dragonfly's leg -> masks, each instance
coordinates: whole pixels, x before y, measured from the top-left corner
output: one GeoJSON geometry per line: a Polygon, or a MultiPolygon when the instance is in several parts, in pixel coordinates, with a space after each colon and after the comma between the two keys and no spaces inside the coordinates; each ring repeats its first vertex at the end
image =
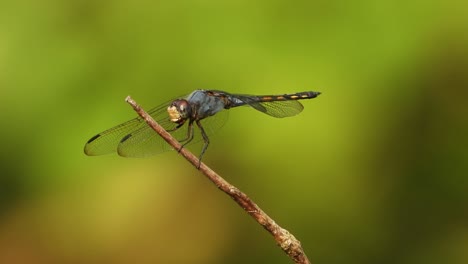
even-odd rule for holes
{"type": "MultiPolygon", "coordinates": [[[[189,121],[188,129],[187,130],[187,134],[185,138],[184,139],[180,139],[176,138],[178,142],[179,141],[181,143],[185,141],[189,141],[185,143],[184,144],[184,145],[191,141],[191,136],[193,139],[193,127],[192,125],[193,121],[189,121]]],[[[175,129],[171,130],[171,132],[174,131],[178,128],[184,124],[180,124],[182,125],[178,125],[175,129]]]]}
{"type": "Polygon", "coordinates": [[[174,128],[166,131],[170,132],[173,132],[177,130],[182,126],[185,124],[183,123],[179,124],[174,128]]]}
{"type": "Polygon", "coordinates": [[[201,153],[199,157],[199,162],[197,168],[199,169],[200,167],[202,158],[206,150],[207,149],[210,142],[209,143],[209,139],[203,127],[200,122],[200,120],[197,120],[196,123],[199,128],[200,128],[201,134],[204,140],[204,145],[202,149],[201,153]]]}
{"type": "Polygon", "coordinates": [[[182,148],[193,140],[194,133],[193,132],[193,121],[189,121],[189,123],[187,133],[187,138],[184,139],[179,141],[180,142],[184,142],[178,150],[178,152],[180,152],[182,148]]]}
{"type": "MultiPolygon", "coordinates": [[[[187,137],[185,138],[180,140],[176,138],[177,141],[182,142],[186,141],[190,139],[190,128],[191,124],[189,124],[189,128],[187,133],[187,137]]],[[[177,130],[185,124],[186,123],[180,123],[182,124],[178,124],[175,128],[168,130],[167,131],[171,133],[177,130]]],[[[178,150],[179,151],[180,151],[182,147],[178,150]]]]}

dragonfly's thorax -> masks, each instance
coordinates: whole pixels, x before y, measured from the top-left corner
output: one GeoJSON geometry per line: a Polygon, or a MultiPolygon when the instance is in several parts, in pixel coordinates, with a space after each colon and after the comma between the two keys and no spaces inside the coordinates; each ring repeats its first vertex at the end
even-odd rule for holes
{"type": "Polygon", "coordinates": [[[207,90],[196,90],[190,94],[187,98],[188,102],[191,107],[191,113],[194,120],[201,120],[210,116],[212,116],[226,108],[225,107],[225,98],[220,94],[215,91],[207,90]]]}
{"type": "Polygon", "coordinates": [[[169,107],[167,109],[168,114],[170,119],[172,122],[180,124],[185,122],[186,120],[190,118],[192,110],[190,104],[184,99],[180,99],[173,101],[169,107]]]}

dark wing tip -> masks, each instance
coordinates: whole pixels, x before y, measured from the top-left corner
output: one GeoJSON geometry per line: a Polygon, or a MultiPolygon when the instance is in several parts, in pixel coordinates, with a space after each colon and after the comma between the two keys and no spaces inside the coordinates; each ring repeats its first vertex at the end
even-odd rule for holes
{"type": "Polygon", "coordinates": [[[120,140],[119,145],[117,148],[117,154],[120,156],[125,157],[129,157],[129,156],[126,152],[125,154],[125,149],[121,148],[122,144],[123,144],[134,135],[130,134],[128,134],[126,135],[120,140]]]}
{"type": "Polygon", "coordinates": [[[91,143],[95,140],[101,136],[101,134],[98,134],[94,136],[87,141],[87,144],[91,143]]]}
{"type": "Polygon", "coordinates": [[[98,134],[89,139],[85,145],[84,149],[84,153],[89,156],[94,156],[95,154],[94,155],[91,149],[93,148],[90,149],[90,145],[88,144],[90,144],[96,140],[97,139],[101,137],[101,134],[98,134]]]}
{"type": "Polygon", "coordinates": [[[127,134],[127,135],[123,137],[120,141],[120,143],[123,143],[127,140],[133,135],[131,134],[127,134]]]}

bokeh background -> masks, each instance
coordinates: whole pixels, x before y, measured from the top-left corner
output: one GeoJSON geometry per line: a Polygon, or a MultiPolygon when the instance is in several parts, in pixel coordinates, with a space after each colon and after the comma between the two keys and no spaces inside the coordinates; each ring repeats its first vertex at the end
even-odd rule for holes
{"type": "Polygon", "coordinates": [[[0,2],[0,116],[1,120],[0,233],[0,263],[291,263],[271,237],[231,200],[173,151],[147,159],[127,159],[114,155],[88,157],[83,154],[84,143],[96,133],[134,117],[135,113],[123,100],[129,94],[146,109],[196,89],[219,89],[234,93],[279,94],[313,90],[323,92],[317,99],[303,101],[305,110],[294,118],[276,119],[247,108],[231,109],[227,124],[213,137],[204,161],[254,200],[282,226],[296,235],[313,263],[468,263],[468,1],[288,1],[282,0],[244,1],[161,1],[21,0],[0,2]]]}

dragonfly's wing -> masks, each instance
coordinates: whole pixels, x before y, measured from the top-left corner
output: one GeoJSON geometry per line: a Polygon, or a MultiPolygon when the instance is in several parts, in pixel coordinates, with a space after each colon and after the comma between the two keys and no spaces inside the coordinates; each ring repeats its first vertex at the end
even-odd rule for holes
{"type": "MultiPolygon", "coordinates": [[[[172,149],[172,146],[170,145],[150,127],[146,124],[137,130],[125,136],[118,146],[117,149],[119,155],[126,157],[145,157],[161,153],[172,149]]],[[[226,110],[224,110],[211,117],[201,120],[201,124],[209,136],[214,134],[218,130],[225,124],[228,115],[226,110]]],[[[170,132],[173,137],[183,144],[183,140],[188,138],[188,121],[183,126],[174,131],[170,132]]],[[[156,121],[168,131],[175,129],[177,124],[170,121],[168,115],[164,118],[156,121]]],[[[199,142],[203,139],[195,124],[193,124],[194,128],[194,139],[185,146],[189,146],[195,143],[199,142]]]]}
{"type": "MultiPolygon", "coordinates": [[[[140,116],[100,133],[90,139],[86,144],[84,150],[86,154],[91,156],[107,154],[117,151],[119,155],[126,157],[146,157],[170,150],[173,148],[149,126],[146,123],[140,116]]],[[[173,100],[171,100],[148,111],[152,118],[158,122],[163,128],[171,133],[177,140],[181,141],[187,138],[188,134],[188,122],[175,131],[177,124],[170,121],[167,111],[167,108],[173,100]]],[[[202,125],[208,135],[212,135],[225,124],[228,114],[227,110],[224,110],[211,117],[201,120],[202,125]]],[[[194,139],[188,145],[202,141],[202,136],[194,123],[194,139]]]]}
{"type": "MultiPolygon", "coordinates": [[[[139,131],[143,128],[147,127],[147,125],[141,117],[138,117],[133,119],[109,129],[96,135],[89,140],[86,144],[84,150],[85,154],[92,156],[98,155],[102,155],[110,153],[117,151],[118,146],[121,140],[127,135],[135,131],[139,131]]],[[[160,120],[164,118],[168,118],[166,110],[171,101],[165,103],[148,111],[151,116],[157,120],[160,120]]]]}
{"type": "Polygon", "coordinates": [[[288,117],[296,115],[300,113],[304,108],[302,104],[296,100],[272,101],[260,102],[254,99],[256,96],[235,95],[235,97],[241,100],[250,106],[259,111],[274,117],[279,118],[288,117]]]}
{"type": "MultiPolygon", "coordinates": [[[[229,116],[229,111],[227,110],[221,110],[221,111],[217,113],[213,116],[205,118],[206,119],[201,120],[201,124],[203,127],[205,131],[208,136],[212,136],[213,135],[221,129],[227,121],[229,116]]],[[[193,143],[195,143],[203,139],[201,137],[196,139],[199,140],[193,143]]],[[[195,133],[197,134],[197,130],[195,133]]]]}
{"type": "Polygon", "coordinates": [[[96,135],[89,140],[86,144],[84,150],[85,154],[91,156],[102,155],[110,153],[115,152],[120,141],[124,136],[142,126],[142,122],[141,118],[136,118],[131,120],[109,129],[96,135]]]}
{"type": "MultiPolygon", "coordinates": [[[[169,144],[164,141],[150,126],[144,123],[144,125],[137,130],[131,132],[124,136],[117,146],[117,151],[120,156],[129,157],[145,157],[157,154],[171,149],[169,144]]],[[[175,129],[176,124],[170,121],[168,115],[164,120],[155,120],[167,130],[175,129]]],[[[186,130],[184,126],[173,132],[175,134],[179,134],[186,130]]]]}
{"type": "Polygon", "coordinates": [[[300,102],[293,100],[287,101],[280,101],[264,102],[250,103],[249,105],[256,109],[269,115],[275,117],[280,118],[293,116],[299,114],[303,110],[303,106],[300,102]]]}

